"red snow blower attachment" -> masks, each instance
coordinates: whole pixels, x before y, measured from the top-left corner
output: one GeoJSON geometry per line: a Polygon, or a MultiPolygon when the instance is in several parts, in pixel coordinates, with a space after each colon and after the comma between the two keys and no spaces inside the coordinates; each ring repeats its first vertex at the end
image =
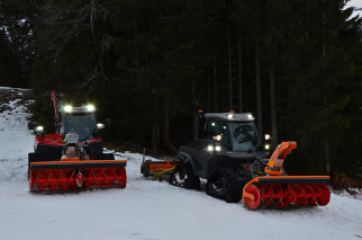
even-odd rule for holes
{"type": "Polygon", "coordinates": [[[326,185],[329,179],[329,176],[283,176],[283,163],[289,152],[297,147],[297,142],[289,141],[291,142],[284,142],[277,147],[269,161],[259,160],[250,165],[250,169],[254,178],[244,186],[242,197],[246,207],[254,209],[260,206],[272,206],[280,208],[290,205],[306,206],[308,204],[312,206],[318,205],[323,206],[328,205],[330,198],[330,192],[326,185]]]}
{"type": "MultiPolygon", "coordinates": [[[[87,188],[96,187],[100,188],[105,187],[116,187],[125,188],[126,186],[127,178],[125,168],[127,161],[125,160],[109,160],[94,159],[90,160],[78,139],[78,135],[75,133],[68,133],[65,137],[65,142],[64,147],[65,155],[61,157],[60,161],[41,161],[38,159],[34,159],[34,161],[30,162],[29,171],[29,187],[31,191],[43,191],[47,189],[53,191],[57,189],[65,190],[70,189],[76,190],[79,188],[87,188]]],[[[112,159],[112,156],[103,154],[105,156],[109,156],[109,159],[112,159]]]]}
{"type": "MultiPolygon", "coordinates": [[[[58,189],[63,190],[71,189],[76,190],[82,188],[88,189],[92,187],[103,188],[117,187],[122,188],[126,188],[127,177],[125,168],[128,160],[114,160],[113,154],[109,154],[103,153],[103,142],[100,136],[99,129],[104,128],[105,124],[97,123],[95,109],[92,105],[88,105],[80,107],[64,106],[61,95],[57,95],[52,91],[52,98],[54,102],[56,134],[45,134],[43,128],[39,126],[34,129],[37,134],[34,147],[35,153],[29,153],[28,164],[28,169],[29,185],[30,191],[40,191],[49,190],[54,191],[58,189]]],[[[29,129],[34,128],[34,123],[28,123],[29,129]]]]}

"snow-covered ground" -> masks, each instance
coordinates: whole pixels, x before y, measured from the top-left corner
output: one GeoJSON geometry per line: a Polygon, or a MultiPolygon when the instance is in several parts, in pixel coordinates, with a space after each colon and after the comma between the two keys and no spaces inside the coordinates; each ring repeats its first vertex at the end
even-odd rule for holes
{"type": "MultiPolygon", "coordinates": [[[[324,207],[310,207],[287,209],[269,209],[247,210],[242,203],[230,204],[207,196],[205,191],[186,190],[174,187],[165,182],[145,180],[139,171],[142,160],[142,154],[124,153],[116,153],[116,159],[128,159],[127,169],[128,180],[126,189],[97,189],[78,192],[30,194],[28,190],[27,169],[27,154],[32,151],[34,136],[26,128],[26,101],[12,100],[5,106],[0,104],[0,239],[10,240],[15,239],[107,239],[184,240],[203,239],[207,240],[234,239],[273,239],[277,240],[306,239],[362,239],[362,201],[347,195],[332,194],[330,203],[324,207]]],[[[24,90],[14,90],[15,97],[24,90]]],[[[0,99],[4,90],[13,90],[1,88],[0,99]]]]}

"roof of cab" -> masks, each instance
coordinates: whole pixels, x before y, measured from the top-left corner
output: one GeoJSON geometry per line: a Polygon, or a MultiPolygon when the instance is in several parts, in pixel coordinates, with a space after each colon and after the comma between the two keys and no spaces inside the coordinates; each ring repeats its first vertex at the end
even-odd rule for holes
{"type": "Polygon", "coordinates": [[[224,113],[206,113],[203,115],[207,118],[217,118],[229,121],[254,121],[255,119],[252,115],[251,113],[234,113],[226,112],[224,113]]]}

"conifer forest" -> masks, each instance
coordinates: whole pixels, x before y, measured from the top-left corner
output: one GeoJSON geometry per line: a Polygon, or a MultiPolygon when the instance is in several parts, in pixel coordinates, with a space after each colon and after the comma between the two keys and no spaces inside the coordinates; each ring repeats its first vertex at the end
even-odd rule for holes
{"type": "Polygon", "coordinates": [[[66,101],[71,104],[93,103],[97,108],[99,121],[111,118],[111,126],[102,131],[102,139],[111,142],[126,142],[150,149],[158,154],[174,155],[179,147],[198,137],[198,111],[211,112],[244,112],[253,114],[260,135],[268,134],[272,135],[272,148],[284,141],[294,140],[299,144],[286,163],[286,169],[293,173],[345,173],[350,177],[362,164],[362,40],[361,17],[352,15],[353,8],[345,8],[346,0],[140,0],[0,0],[0,86],[6,86],[33,89],[35,103],[32,107],[34,121],[42,123],[47,132],[54,132],[54,107],[49,95],[52,90],[63,93],[66,101]]]}

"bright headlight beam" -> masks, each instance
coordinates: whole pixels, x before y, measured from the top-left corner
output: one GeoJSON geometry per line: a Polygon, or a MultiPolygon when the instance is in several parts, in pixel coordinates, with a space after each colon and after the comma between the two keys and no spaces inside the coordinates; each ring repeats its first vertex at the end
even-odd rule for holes
{"type": "Polygon", "coordinates": [[[72,106],[68,105],[64,107],[64,111],[67,112],[72,112],[72,106]]]}
{"type": "Polygon", "coordinates": [[[37,126],[36,128],[36,132],[43,132],[44,129],[43,126],[37,126]]]}
{"type": "Polygon", "coordinates": [[[208,151],[211,151],[209,152],[213,151],[213,146],[211,145],[208,146],[208,151]]]}
{"type": "Polygon", "coordinates": [[[87,105],[88,112],[89,111],[94,111],[95,109],[96,108],[92,105],[87,105]]]}

